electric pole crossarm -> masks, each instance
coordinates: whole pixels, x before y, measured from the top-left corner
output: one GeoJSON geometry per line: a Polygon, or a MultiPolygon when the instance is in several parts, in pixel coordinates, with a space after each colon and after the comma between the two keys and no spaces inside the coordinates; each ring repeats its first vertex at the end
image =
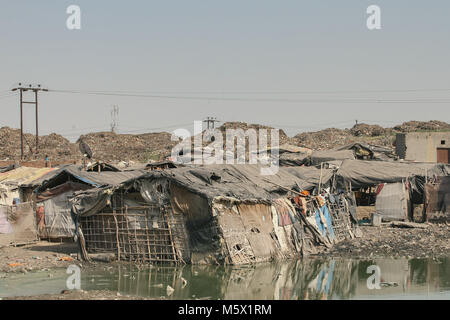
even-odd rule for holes
{"type": "Polygon", "coordinates": [[[39,138],[38,115],[38,91],[48,91],[48,88],[43,88],[40,84],[34,85],[29,84],[27,85],[22,85],[22,83],[19,83],[18,86],[13,88],[12,91],[19,91],[20,105],[20,118],[21,140],[21,160],[25,159],[24,158],[23,137],[24,139],[23,132],[23,104],[35,104],[36,134],[36,151],[37,153],[39,142],[39,138]],[[29,91],[34,92],[34,101],[23,101],[23,93],[29,91]]]}

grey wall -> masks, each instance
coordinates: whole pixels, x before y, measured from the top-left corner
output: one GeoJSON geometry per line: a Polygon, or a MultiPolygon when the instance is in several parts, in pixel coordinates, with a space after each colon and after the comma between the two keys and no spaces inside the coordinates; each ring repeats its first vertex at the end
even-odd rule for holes
{"type": "Polygon", "coordinates": [[[450,132],[416,132],[406,134],[405,139],[406,151],[405,160],[409,160],[423,162],[437,162],[437,148],[450,148],[450,132]],[[441,141],[445,141],[445,143],[441,145],[441,141]]]}

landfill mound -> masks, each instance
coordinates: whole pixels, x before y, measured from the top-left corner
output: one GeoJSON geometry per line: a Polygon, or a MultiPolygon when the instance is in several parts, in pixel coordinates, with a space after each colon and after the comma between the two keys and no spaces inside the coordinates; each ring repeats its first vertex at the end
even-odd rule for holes
{"type": "Polygon", "coordinates": [[[388,147],[392,147],[395,140],[395,135],[390,132],[387,134],[377,134],[375,135],[371,132],[367,132],[357,129],[345,129],[330,128],[314,132],[307,132],[298,134],[291,139],[291,144],[297,145],[315,150],[327,150],[353,143],[366,143],[388,147]]]}
{"type": "MultiPolygon", "coordinates": [[[[223,155],[224,160],[230,156],[230,152],[232,153],[235,159],[239,156],[241,151],[238,147],[238,137],[242,137],[241,134],[244,134],[245,146],[244,155],[246,161],[249,161],[249,152],[251,149],[249,145],[250,139],[252,135],[252,130],[254,130],[258,150],[253,151],[263,151],[259,149],[265,144],[260,145],[260,135],[265,135],[266,138],[265,149],[270,149],[272,146],[271,136],[273,127],[256,124],[250,124],[243,122],[226,122],[218,128],[215,128],[221,132],[221,140],[219,140],[215,133],[211,132],[203,131],[201,139],[201,147],[210,149],[211,155],[215,154],[212,150],[221,145],[225,153],[223,155]],[[233,132],[228,132],[234,139],[231,150],[228,148],[230,141],[227,141],[227,130],[236,130],[233,132]],[[242,129],[241,133],[237,132],[242,129]],[[223,141],[220,145],[219,141],[223,141]]],[[[279,145],[288,144],[290,139],[283,130],[278,130],[279,138],[279,145]]],[[[196,139],[199,135],[189,137],[191,145],[191,150],[198,150],[199,146],[196,143],[196,139]]],[[[188,155],[185,160],[193,161],[193,157],[188,155]]]]}
{"type": "Polygon", "coordinates": [[[109,161],[133,161],[146,162],[163,160],[166,156],[170,155],[171,149],[179,142],[171,140],[171,134],[166,132],[139,134],[135,135],[131,134],[119,134],[112,132],[97,132],[79,136],[83,141],[89,145],[93,153],[93,158],[98,160],[109,161]]]}
{"type": "MultiPolygon", "coordinates": [[[[77,151],[77,146],[62,136],[58,134],[53,133],[49,135],[39,137],[39,146],[36,153],[36,140],[35,135],[27,133],[24,136],[24,156],[25,160],[44,160],[47,155],[50,160],[67,161],[72,161],[77,151]]],[[[7,127],[2,127],[0,130],[0,160],[16,160],[20,159],[21,148],[20,133],[20,129],[14,129],[7,127]]]]}
{"type": "Polygon", "coordinates": [[[393,147],[397,133],[432,131],[450,131],[450,124],[441,121],[433,120],[428,122],[418,121],[411,121],[389,128],[384,128],[378,125],[371,125],[363,123],[359,123],[349,129],[345,129],[329,128],[314,132],[306,132],[298,134],[291,139],[291,144],[300,146],[316,150],[326,150],[354,143],[365,143],[388,147],[393,147]]]}
{"type": "MultiPolygon", "coordinates": [[[[389,128],[384,128],[378,125],[372,125],[360,123],[348,129],[330,128],[314,132],[308,132],[300,133],[293,137],[288,137],[283,130],[279,130],[279,145],[290,145],[308,148],[314,150],[327,150],[354,143],[365,143],[389,147],[393,147],[396,133],[401,133],[417,131],[450,131],[450,124],[434,120],[429,122],[411,121],[389,128]]],[[[139,134],[119,134],[111,132],[96,132],[80,136],[92,149],[94,159],[111,162],[122,161],[135,161],[140,162],[159,161],[170,155],[172,148],[179,142],[171,140],[171,134],[166,132],[139,134]]],[[[81,155],[77,143],[72,143],[61,135],[53,133],[49,135],[40,137],[39,148],[35,153],[35,136],[31,134],[24,134],[24,152],[25,160],[43,160],[47,155],[51,161],[64,161],[71,162],[81,160],[81,155]]],[[[20,160],[20,130],[3,126],[0,130],[0,160],[20,160]]],[[[267,144],[271,146],[270,132],[273,127],[241,122],[226,122],[218,128],[221,132],[225,133],[227,129],[241,129],[245,131],[253,128],[257,133],[262,129],[266,129],[268,134],[267,144]]],[[[204,140],[203,146],[209,145],[204,140]]]]}
{"type": "Polygon", "coordinates": [[[393,129],[396,131],[406,133],[406,132],[425,131],[450,131],[450,124],[445,122],[434,120],[426,122],[416,121],[412,121],[406,122],[401,125],[395,126],[393,129]]]}
{"type": "MultiPolygon", "coordinates": [[[[272,127],[263,125],[255,124],[250,124],[243,122],[226,122],[221,126],[218,128],[225,134],[227,129],[241,129],[245,131],[252,129],[259,133],[260,130],[267,130],[267,137],[269,142],[270,142],[271,130],[275,128],[272,127]]],[[[279,129],[279,145],[283,144],[288,143],[290,139],[283,130],[279,129]]]]}

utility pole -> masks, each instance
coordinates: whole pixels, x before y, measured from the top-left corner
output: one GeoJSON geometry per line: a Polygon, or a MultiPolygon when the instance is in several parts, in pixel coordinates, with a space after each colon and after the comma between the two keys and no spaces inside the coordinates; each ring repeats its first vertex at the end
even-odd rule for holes
{"type": "Polygon", "coordinates": [[[35,110],[36,140],[36,152],[39,144],[38,115],[38,91],[48,91],[48,89],[44,88],[39,84],[36,85],[28,84],[25,85],[19,82],[18,86],[14,87],[11,91],[19,91],[20,105],[20,118],[21,140],[21,161],[24,157],[23,132],[23,104],[35,104],[35,110]],[[23,101],[23,92],[30,91],[34,92],[34,101],[23,101]]]}
{"type": "Polygon", "coordinates": [[[215,123],[217,122],[221,122],[214,117],[208,117],[202,121],[207,123],[207,129],[214,129],[215,127],[215,123]]]}
{"type": "Polygon", "coordinates": [[[112,106],[111,115],[111,132],[116,132],[116,130],[118,126],[118,122],[119,106],[115,105],[112,106]]]}

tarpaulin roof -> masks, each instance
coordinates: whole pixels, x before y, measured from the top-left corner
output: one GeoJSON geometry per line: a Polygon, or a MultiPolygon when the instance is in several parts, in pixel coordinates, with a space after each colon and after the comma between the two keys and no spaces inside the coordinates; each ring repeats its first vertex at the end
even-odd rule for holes
{"type": "Polygon", "coordinates": [[[447,165],[431,163],[411,163],[397,162],[375,161],[353,160],[344,160],[336,173],[337,178],[347,182],[351,182],[352,186],[356,188],[374,185],[381,183],[390,183],[399,182],[408,177],[415,176],[423,176],[428,175],[445,176],[450,174],[450,167],[447,165]]]}
{"type": "Polygon", "coordinates": [[[17,168],[0,174],[0,184],[5,185],[14,186],[18,186],[24,184],[29,184],[33,181],[40,178],[45,175],[55,170],[54,168],[45,168],[23,167],[17,168]]]}
{"type": "MultiPolygon", "coordinates": [[[[217,196],[227,196],[242,199],[270,199],[274,197],[273,193],[286,193],[280,186],[285,188],[299,190],[299,188],[306,190],[312,189],[318,185],[320,180],[321,170],[314,167],[280,167],[277,173],[273,175],[261,175],[261,166],[257,165],[204,165],[206,166],[180,168],[162,172],[162,176],[167,178],[174,182],[208,198],[213,198],[217,196]]],[[[322,183],[325,184],[332,178],[333,171],[329,169],[322,169],[322,183]]]]}
{"type": "Polygon", "coordinates": [[[395,159],[395,155],[393,149],[391,148],[380,146],[362,143],[351,143],[351,144],[334,149],[337,150],[353,150],[356,156],[370,156],[371,159],[378,160],[391,160],[395,159]]]}
{"type": "Polygon", "coordinates": [[[133,178],[140,176],[146,172],[145,170],[124,171],[119,172],[107,171],[100,172],[84,171],[77,165],[71,165],[60,169],[58,173],[47,180],[42,182],[42,185],[38,188],[38,192],[50,187],[54,187],[71,179],[96,187],[109,186],[114,186],[133,178]]]}
{"type": "Polygon", "coordinates": [[[336,160],[355,159],[354,152],[351,150],[324,150],[322,151],[314,151],[309,158],[309,165],[318,165],[322,163],[323,162],[336,160]]]}
{"type": "Polygon", "coordinates": [[[73,200],[73,209],[76,214],[91,214],[105,206],[108,198],[116,188],[125,188],[134,187],[142,192],[141,188],[148,188],[146,181],[165,179],[177,185],[203,197],[211,201],[217,197],[229,197],[241,200],[269,200],[277,198],[282,194],[286,194],[287,190],[308,190],[318,186],[320,179],[324,185],[332,179],[333,169],[318,169],[314,167],[280,167],[278,173],[271,175],[261,175],[261,166],[257,165],[206,165],[200,166],[183,167],[161,171],[152,171],[138,177],[129,180],[114,188],[107,188],[95,189],[79,192],[73,200]]]}

